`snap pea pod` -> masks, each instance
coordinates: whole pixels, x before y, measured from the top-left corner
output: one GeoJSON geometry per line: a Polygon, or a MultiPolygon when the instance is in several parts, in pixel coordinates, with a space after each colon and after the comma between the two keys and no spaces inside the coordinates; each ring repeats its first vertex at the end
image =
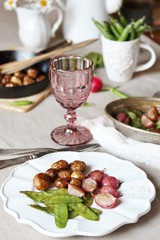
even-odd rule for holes
{"type": "Polygon", "coordinates": [[[76,213],[81,216],[89,220],[91,220],[98,221],[99,219],[99,215],[97,214],[93,211],[91,211],[93,210],[82,203],[70,203],[69,206],[74,209],[76,213]]]}
{"type": "Polygon", "coordinates": [[[47,197],[52,196],[52,194],[48,192],[44,191],[42,192],[28,191],[20,191],[20,193],[24,194],[28,197],[35,201],[40,202],[47,197]]]}
{"type": "Polygon", "coordinates": [[[19,100],[11,102],[11,105],[16,106],[23,106],[33,104],[33,102],[28,100],[19,100]]]}
{"type": "Polygon", "coordinates": [[[72,219],[78,216],[79,215],[75,212],[77,211],[72,210],[70,211],[68,211],[68,219],[72,219]]]}
{"type": "Polygon", "coordinates": [[[85,195],[87,196],[83,197],[83,202],[86,206],[90,207],[91,206],[93,202],[93,197],[92,199],[91,195],[85,195]]]}
{"type": "Polygon", "coordinates": [[[41,200],[47,197],[49,197],[53,195],[61,195],[68,194],[68,193],[67,189],[63,188],[59,189],[53,189],[45,191],[40,192],[30,191],[20,191],[20,193],[22,193],[29,197],[30,198],[38,202],[39,202],[43,201],[41,200]]]}
{"type": "Polygon", "coordinates": [[[45,207],[43,207],[39,205],[33,204],[28,205],[35,209],[40,210],[47,213],[54,213],[54,210],[55,206],[53,205],[45,207]]]}
{"type": "Polygon", "coordinates": [[[91,210],[98,215],[102,214],[102,211],[96,208],[91,207],[91,210]]]}
{"type": "Polygon", "coordinates": [[[65,202],[65,204],[68,203],[79,203],[83,201],[81,198],[71,195],[67,194],[69,195],[65,194],[67,195],[55,195],[47,197],[43,199],[42,198],[42,203],[46,204],[44,205],[49,205],[57,203],[61,204],[60,203],[64,204],[65,202]]]}
{"type": "Polygon", "coordinates": [[[66,226],[68,219],[68,208],[66,204],[60,203],[56,203],[54,207],[54,211],[55,223],[58,228],[64,228],[66,226]]]}

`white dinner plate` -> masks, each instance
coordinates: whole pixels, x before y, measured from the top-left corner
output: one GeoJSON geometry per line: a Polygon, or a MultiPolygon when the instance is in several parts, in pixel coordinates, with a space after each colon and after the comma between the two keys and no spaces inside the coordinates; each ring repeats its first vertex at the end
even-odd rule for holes
{"type": "MultiPolygon", "coordinates": [[[[150,211],[151,203],[155,197],[155,187],[147,177],[146,173],[128,161],[121,160],[115,157],[105,153],[85,152],[82,153],[78,152],[58,152],[43,156],[43,157],[33,160],[27,162],[14,169],[9,177],[2,186],[1,191],[1,196],[4,201],[4,207],[7,212],[16,218],[17,222],[28,224],[43,234],[48,236],[57,237],[64,237],[77,235],[90,236],[102,236],[111,233],[122,225],[137,222],[138,218],[150,211]],[[122,194],[120,198],[120,203],[115,208],[109,209],[104,209],[100,208],[103,211],[99,221],[95,221],[87,220],[81,217],[77,217],[73,219],[68,220],[67,226],[63,229],[57,228],[54,221],[54,217],[51,215],[32,208],[27,205],[35,202],[33,200],[20,193],[20,191],[31,190],[35,190],[33,183],[33,179],[34,175],[40,172],[45,172],[52,164],[60,159],[64,159],[70,162],[78,159],[84,161],[87,165],[87,171],[96,170],[96,169],[103,170],[105,167],[107,175],[112,175],[119,179],[122,183],[119,189],[122,194]]],[[[95,203],[91,206],[98,208],[98,207],[95,203]]]]}

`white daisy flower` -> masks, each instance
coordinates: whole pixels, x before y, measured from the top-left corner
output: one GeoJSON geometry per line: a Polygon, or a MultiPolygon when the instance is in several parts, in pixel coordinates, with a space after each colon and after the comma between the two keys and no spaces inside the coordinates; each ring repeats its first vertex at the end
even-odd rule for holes
{"type": "Polygon", "coordinates": [[[10,10],[10,11],[16,8],[17,6],[17,0],[7,0],[4,2],[4,6],[6,10],[10,10]]]}
{"type": "Polygon", "coordinates": [[[37,9],[38,9],[45,13],[46,12],[47,12],[52,8],[53,4],[53,0],[38,0],[37,2],[36,0],[36,4],[35,2],[37,9]]]}

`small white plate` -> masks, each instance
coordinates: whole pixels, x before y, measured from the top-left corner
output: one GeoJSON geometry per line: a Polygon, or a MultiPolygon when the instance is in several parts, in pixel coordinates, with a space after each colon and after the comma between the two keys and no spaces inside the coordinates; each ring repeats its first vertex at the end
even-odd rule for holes
{"type": "MultiPolygon", "coordinates": [[[[2,186],[1,191],[1,196],[4,201],[4,207],[7,212],[16,218],[17,222],[28,224],[43,234],[48,236],[57,237],[64,237],[77,235],[90,236],[102,236],[110,233],[125,224],[137,222],[140,217],[148,212],[151,207],[151,203],[155,197],[155,187],[147,177],[145,172],[140,169],[130,162],[128,161],[121,160],[115,157],[105,153],[85,152],[82,153],[78,152],[59,152],[46,155],[40,158],[26,162],[26,163],[14,169],[9,177],[2,186]],[[51,215],[32,208],[27,205],[35,202],[28,198],[19,191],[30,190],[35,190],[33,183],[33,178],[35,174],[46,171],[52,164],[60,159],[64,159],[70,162],[77,159],[84,161],[88,166],[87,170],[89,171],[98,169],[102,171],[105,167],[107,174],[117,177],[122,183],[119,190],[122,194],[119,205],[112,209],[100,209],[104,212],[100,216],[100,221],[92,221],[79,217],[69,220],[66,227],[62,229],[57,228],[54,221],[54,217],[51,215]]],[[[94,202],[93,206],[99,208],[94,202]]]]}

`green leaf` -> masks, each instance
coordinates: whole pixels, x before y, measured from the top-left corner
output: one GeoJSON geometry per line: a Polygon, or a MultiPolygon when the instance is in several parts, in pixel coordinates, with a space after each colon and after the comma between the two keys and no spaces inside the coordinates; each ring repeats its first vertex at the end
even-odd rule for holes
{"type": "Polygon", "coordinates": [[[13,106],[23,106],[32,104],[34,102],[27,100],[17,100],[19,101],[14,101],[10,104],[13,106]]]}
{"type": "Polygon", "coordinates": [[[85,56],[89,58],[93,61],[94,65],[94,68],[95,70],[99,68],[103,68],[104,66],[104,64],[102,54],[95,52],[91,52],[89,53],[85,56]]]}
{"type": "Polygon", "coordinates": [[[160,129],[160,121],[159,119],[156,123],[156,129],[160,129]]]}

